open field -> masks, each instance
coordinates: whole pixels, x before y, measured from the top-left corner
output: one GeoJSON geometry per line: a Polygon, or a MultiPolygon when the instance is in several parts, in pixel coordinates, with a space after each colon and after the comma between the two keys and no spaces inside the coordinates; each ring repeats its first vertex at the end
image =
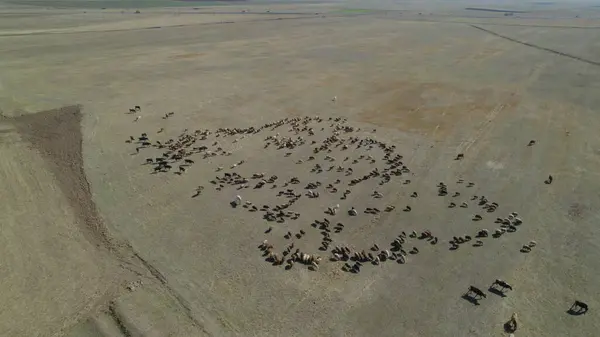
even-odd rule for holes
{"type": "Polygon", "coordinates": [[[585,2],[563,4],[374,2],[243,3],[221,6],[145,8],[141,7],[96,9],[99,4],[26,6],[14,1],[0,5],[0,178],[2,182],[0,312],[0,336],[508,336],[502,325],[516,312],[520,320],[515,336],[592,336],[600,327],[598,309],[600,189],[600,122],[596,110],[600,103],[600,10],[585,2]],[[431,231],[434,240],[406,237],[402,252],[377,264],[364,260],[359,272],[344,271],[344,262],[330,260],[335,245],[369,253],[375,243],[385,252],[400,233],[431,231]],[[300,262],[273,266],[258,247],[266,238],[279,256],[293,241],[295,250],[323,257],[314,272],[300,262]],[[499,237],[475,238],[479,229],[494,231],[511,211],[524,221],[499,237]],[[274,221],[264,220],[265,209],[295,199],[286,211],[299,212],[298,219],[274,212],[274,221]],[[248,178],[248,189],[215,180],[234,172],[248,178]],[[503,297],[487,290],[496,279],[506,280],[514,289],[503,297]],[[476,304],[461,298],[472,284],[488,295],[476,304]],[[590,311],[580,316],[566,313],[576,299],[588,303],[590,311]],[[170,169],[156,161],[171,147],[183,156],[167,160],[170,169]],[[500,206],[490,213],[478,204],[481,195],[500,206]],[[256,189],[258,172],[279,178],[256,189]],[[306,184],[319,181],[318,198],[308,198],[306,184]],[[514,11],[514,18],[499,12],[465,10],[469,7],[514,11]],[[243,135],[218,128],[256,128],[243,135]],[[451,250],[454,236],[472,238],[451,250]],[[519,251],[533,239],[538,244],[527,253],[519,251]],[[391,157],[402,155],[393,164],[384,158],[386,146],[391,157]],[[448,195],[439,195],[438,183],[446,183],[448,195]],[[239,194],[243,201],[237,208],[229,204],[239,194]],[[291,188],[294,199],[277,194],[291,188]],[[363,213],[366,207],[382,210],[376,214],[363,213]],[[321,251],[324,235],[333,240],[321,251]],[[324,212],[339,203],[336,215],[324,212]],[[289,135],[289,146],[276,148],[289,135]],[[138,139],[147,132],[148,146],[138,139]],[[326,217],[332,225],[316,225],[326,217]]]}

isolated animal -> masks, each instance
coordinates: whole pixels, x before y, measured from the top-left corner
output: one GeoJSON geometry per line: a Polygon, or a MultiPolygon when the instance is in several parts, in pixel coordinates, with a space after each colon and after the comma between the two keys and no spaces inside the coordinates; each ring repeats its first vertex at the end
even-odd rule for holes
{"type": "Polygon", "coordinates": [[[512,335],[512,333],[516,331],[518,327],[518,318],[517,313],[513,313],[511,316],[510,320],[505,323],[504,326],[506,332],[511,333],[511,337],[512,335]]]}
{"type": "Polygon", "coordinates": [[[570,311],[578,313],[586,313],[589,309],[588,305],[585,303],[581,301],[576,300],[573,304],[569,310],[570,311]]]}
{"type": "Polygon", "coordinates": [[[469,289],[466,294],[468,296],[470,296],[475,295],[473,296],[476,300],[478,298],[476,297],[485,298],[487,297],[485,293],[483,291],[476,287],[472,286],[470,286],[469,289]]]}
{"type": "Polygon", "coordinates": [[[491,287],[493,288],[493,287],[497,286],[501,288],[501,290],[508,289],[512,291],[513,289],[511,285],[504,281],[499,279],[496,279],[492,285],[491,287]]]}

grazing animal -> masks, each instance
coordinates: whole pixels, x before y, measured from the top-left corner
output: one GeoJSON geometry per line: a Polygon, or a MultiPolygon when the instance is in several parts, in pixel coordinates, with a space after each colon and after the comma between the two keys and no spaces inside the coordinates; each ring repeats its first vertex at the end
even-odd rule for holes
{"type": "Polygon", "coordinates": [[[576,300],[570,308],[569,311],[571,311],[577,313],[586,313],[589,309],[588,305],[585,303],[581,301],[576,300]]]}
{"type": "Polygon", "coordinates": [[[508,289],[512,291],[513,289],[511,285],[504,281],[499,279],[496,279],[492,285],[491,288],[493,288],[496,286],[500,287],[502,289],[500,290],[508,289]]]}
{"type": "Polygon", "coordinates": [[[528,146],[532,146],[536,144],[536,141],[534,140],[530,140],[528,144],[528,146]]]}
{"type": "Polygon", "coordinates": [[[475,295],[473,296],[476,300],[478,298],[476,297],[485,298],[487,297],[485,293],[483,291],[476,287],[472,286],[470,286],[469,289],[465,295],[469,296],[471,295],[475,295]]]}
{"type": "Polygon", "coordinates": [[[527,245],[524,245],[521,249],[520,251],[523,253],[527,253],[531,252],[532,248],[527,245]]]}
{"type": "Polygon", "coordinates": [[[518,318],[517,313],[513,313],[511,316],[510,320],[505,323],[504,326],[506,332],[511,333],[511,336],[513,336],[512,333],[516,331],[518,326],[518,318]]]}
{"type": "Polygon", "coordinates": [[[405,243],[405,239],[401,237],[398,238],[397,238],[392,242],[392,246],[397,248],[401,248],[403,243],[405,243]]]}
{"type": "Polygon", "coordinates": [[[432,236],[431,231],[427,230],[426,230],[424,231],[420,234],[420,235],[419,239],[423,239],[432,238],[432,236]]]}
{"type": "Polygon", "coordinates": [[[232,203],[236,205],[236,206],[240,204],[241,204],[242,198],[240,195],[237,195],[233,201],[232,203]]]}
{"type": "Polygon", "coordinates": [[[551,184],[553,181],[553,176],[551,175],[549,175],[547,179],[543,182],[546,184],[551,184]]]}
{"type": "Polygon", "coordinates": [[[375,198],[382,198],[383,196],[384,195],[379,192],[375,191],[376,192],[373,192],[372,196],[375,198]]]}

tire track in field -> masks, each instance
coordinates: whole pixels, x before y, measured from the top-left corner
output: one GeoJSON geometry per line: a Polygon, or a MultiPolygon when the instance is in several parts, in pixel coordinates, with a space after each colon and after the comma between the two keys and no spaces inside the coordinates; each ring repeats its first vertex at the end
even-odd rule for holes
{"type": "Polygon", "coordinates": [[[469,26],[487,33],[509,41],[513,42],[542,51],[568,58],[595,66],[600,66],[600,62],[595,61],[586,59],[585,58],[570,54],[556,50],[544,47],[531,43],[523,41],[503,35],[481,27],[474,25],[470,24],[469,26]]]}

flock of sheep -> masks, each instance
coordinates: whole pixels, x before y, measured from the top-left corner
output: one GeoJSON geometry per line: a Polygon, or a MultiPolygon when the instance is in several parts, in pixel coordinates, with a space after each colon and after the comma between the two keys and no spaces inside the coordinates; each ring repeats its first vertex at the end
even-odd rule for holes
{"type": "MultiPolygon", "coordinates": [[[[144,163],[152,166],[151,172],[157,174],[171,172],[181,175],[199,160],[221,156],[231,156],[231,146],[250,137],[263,137],[263,151],[277,151],[297,165],[308,165],[307,171],[313,179],[303,181],[298,177],[282,177],[262,172],[244,172],[245,159],[224,167],[219,166],[213,169],[220,174],[209,182],[216,191],[236,189],[230,205],[234,208],[240,207],[257,214],[270,224],[264,234],[273,235],[273,227],[284,228],[286,221],[297,220],[303,215],[292,208],[301,198],[318,199],[324,194],[336,196],[345,203],[356,187],[366,181],[375,181],[379,187],[397,179],[402,185],[410,185],[413,172],[404,164],[402,154],[396,153],[396,146],[376,139],[376,130],[366,130],[348,125],[345,118],[323,118],[317,116],[286,118],[255,127],[207,129],[191,131],[186,129],[177,137],[162,141],[153,139],[146,133],[130,138],[127,142],[136,144],[136,154],[145,149],[159,149],[162,155],[147,158],[144,163]],[[269,190],[283,202],[273,205],[256,205],[242,196],[248,188],[269,190]],[[370,168],[363,172],[357,167],[361,164],[370,168]],[[298,153],[308,154],[301,157],[298,153]]],[[[485,241],[514,233],[524,222],[516,211],[507,212],[505,216],[493,216],[494,227],[490,230],[482,226],[475,233],[443,239],[428,230],[401,232],[386,245],[371,244],[363,250],[346,244],[335,244],[336,238],[345,228],[345,217],[357,217],[361,213],[374,216],[385,213],[396,212],[396,205],[384,202],[386,198],[380,190],[374,190],[369,197],[382,205],[378,207],[351,205],[344,210],[338,203],[324,206],[322,218],[309,220],[306,229],[317,231],[321,237],[321,245],[317,251],[304,251],[296,244],[307,232],[303,229],[297,232],[285,231],[285,245],[279,248],[272,238],[267,238],[258,246],[266,260],[274,265],[290,269],[296,264],[306,265],[310,270],[317,270],[324,261],[341,264],[341,270],[351,273],[359,273],[365,264],[377,265],[392,261],[405,265],[408,256],[419,254],[418,241],[434,245],[447,242],[451,251],[467,245],[482,247],[485,241]]],[[[449,192],[447,183],[439,182],[436,187],[438,197],[451,196],[447,207],[472,210],[471,221],[482,223],[501,207],[498,203],[481,195],[462,196],[460,191],[449,192]]],[[[486,297],[485,292],[471,285],[464,297],[474,301],[486,297]]],[[[489,290],[497,289],[502,296],[505,290],[512,290],[512,285],[497,279],[489,290]]],[[[476,184],[458,179],[455,184],[462,187],[462,194],[476,184]]],[[[530,253],[537,243],[532,240],[522,245],[521,252],[530,253]]],[[[203,193],[206,186],[198,186],[194,191],[193,198],[203,193]]],[[[412,211],[411,205],[402,205],[397,208],[407,213],[412,211]]],[[[588,308],[583,302],[578,302],[573,308],[588,308]]],[[[408,198],[419,198],[419,191],[413,191],[408,198]]],[[[464,154],[456,155],[455,160],[463,160],[464,154]]],[[[142,111],[137,106],[131,113],[142,111]]],[[[170,118],[174,113],[167,113],[164,118],[170,118]]],[[[554,179],[550,175],[546,185],[554,179]]],[[[531,141],[528,146],[534,145],[536,141],[531,141]]]]}

